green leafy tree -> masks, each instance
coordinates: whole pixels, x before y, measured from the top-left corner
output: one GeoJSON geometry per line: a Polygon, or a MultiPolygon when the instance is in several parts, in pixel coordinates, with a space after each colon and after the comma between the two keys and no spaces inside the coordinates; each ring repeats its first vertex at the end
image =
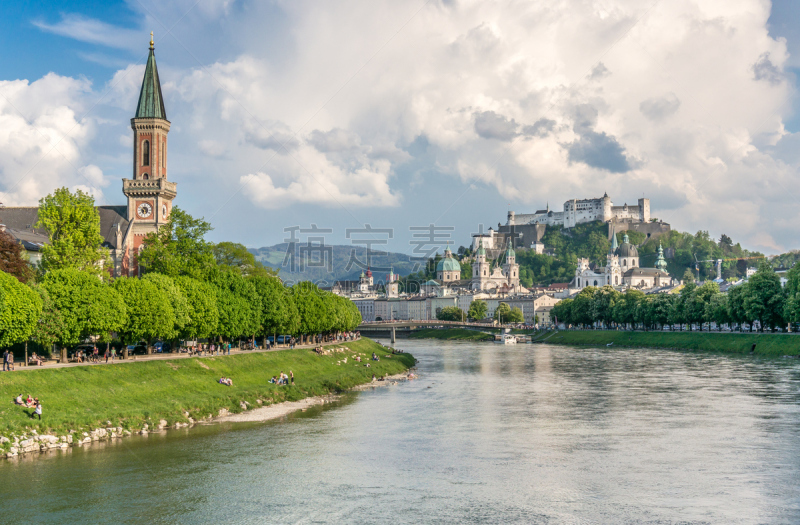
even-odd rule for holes
{"type": "Polygon", "coordinates": [[[611,286],[606,285],[596,291],[592,299],[591,310],[591,317],[595,320],[602,322],[604,326],[609,327],[613,320],[613,311],[615,303],[621,298],[621,294],[611,286]]]}
{"type": "Polygon", "coordinates": [[[522,311],[519,307],[513,307],[510,312],[508,322],[513,323],[525,323],[524,315],[522,311]]]}
{"type": "Polygon", "coordinates": [[[250,337],[261,332],[261,326],[263,306],[261,298],[258,294],[254,285],[235,270],[223,267],[217,267],[208,272],[208,281],[217,287],[217,294],[219,314],[219,321],[218,328],[219,334],[229,340],[240,337],[250,337]]]}
{"type": "Polygon", "coordinates": [[[42,302],[40,296],[29,287],[21,283],[13,276],[4,272],[0,272],[0,347],[7,347],[19,342],[29,339],[35,330],[37,322],[42,312],[42,302]]]}
{"type": "Polygon", "coordinates": [[[34,275],[33,270],[20,243],[6,231],[4,230],[0,232],[0,271],[13,275],[20,283],[25,283],[32,279],[34,275]]]}
{"type": "Polygon", "coordinates": [[[107,254],[101,247],[103,240],[100,230],[100,218],[91,195],[80,190],[72,193],[65,187],[56,190],[53,194],[41,199],[39,205],[37,227],[46,229],[50,242],[42,248],[41,267],[46,271],[71,268],[95,273],[99,273],[103,268],[102,262],[107,258],[107,254]]]}
{"type": "Polygon", "coordinates": [[[593,311],[592,306],[595,294],[599,291],[597,287],[589,286],[583,289],[574,299],[571,306],[571,319],[573,324],[588,326],[593,324],[596,320],[593,316],[593,311]]]}
{"type": "Polygon", "coordinates": [[[789,322],[794,323],[800,322],[800,264],[795,264],[787,273],[787,282],[785,288],[786,297],[784,318],[789,322]]]}
{"type": "Polygon", "coordinates": [[[453,306],[449,306],[443,308],[436,313],[437,320],[446,321],[462,321],[464,318],[464,312],[460,308],[453,306]]]}
{"type": "Polygon", "coordinates": [[[97,275],[85,271],[69,268],[47,272],[44,276],[41,284],[53,303],[54,308],[60,312],[63,320],[63,329],[57,342],[63,345],[74,345],[91,336],[97,335],[108,341],[110,333],[121,330],[127,320],[127,309],[125,301],[113,288],[103,283],[97,275]]]}
{"type": "Polygon", "coordinates": [[[643,301],[645,297],[644,293],[638,290],[632,289],[627,289],[615,303],[614,308],[613,317],[614,321],[621,325],[634,327],[641,319],[641,315],[639,311],[639,303],[643,301]]]}
{"type": "Polygon", "coordinates": [[[196,219],[178,207],[173,207],[167,223],[159,228],[158,232],[149,233],[144,240],[144,247],[138,256],[138,262],[145,273],[159,273],[172,277],[183,275],[203,279],[206,273],[216,265],[211,243],[205,241],[205,235],[212,229],[209,223],[202,219],[196,219]]]}
{"type": "MultiPolygon", "coordinates": [[[[745,285],[737,285],[729,289],[727,293],[727,301],[728,317],[730,321],[737,324],[741,332],[743,325],[749,321],[747,315],[745,308],[744,301],[747,290],[745,285]]],[[[750,328],[752,332],[752,324],[750,328]]]]}
{"type": "Polygon", "coordinates": [[[566,298],[558,302],[551,311],[551,318],[553,319],[553,323],[562,323],[565,325],[575,324],[572,319],[572,309],[573,299],[566,298]]]}
{"type": "Polygon", "coordinates": [[[184,325],[179,335],[185,339],[207,338],[218,332],[219,312],[217,305],[217,289],[208,283],[186,276],[179,276],[174,279],[186,299],[189,322],[184,325]]]}
{"type": "Polygon", "coordinates": [[[744,297],[744,309],[749,320],[759,320],[760,331],[767,327],[773,329],[783,323],[785,296],[778,276],[767,262],[762,262],[757,272],[748,280],[744,297]]]}
{"type": "Polygon", "coordinates": [[[460,263],[461,273],[460,278],[463,280],[468,280],[472,278],[472,264],[467,261],[461,261],[460,263]]]}
{"type": "Polygon", "coordinates": [[[729,313],[728,296],[722,293],[718,293],[711,296],[709,303],[706,306],[706,319],[715,322],[719,330],[724,325],[729,324],[731,320],[729,313]]]}
{"type": "Polygon", "coordinates": [[[249,279],[254,286],[257,294],[261,297],[263,304],[261,324],[261,333],[265,335],[277,335],[289,322],[289,316],[296,316],[298,312],[291,310],[291,302],[288,291],[281,281],[276,277],[264,275],[257,275],[249,279]]]}
{"type": "Polygon", "coordinates": [[[321,333],[324,328],[321,321],[321,317],[323,305],[322,296],[321,292],[317,286],[310,282],[304,281],[293,285],[291,289],[295,305],[297,309],[299,322],[295,334],[302,335],[315,335],[321,333]]]}
{"type": "Polygon", "coordinates": [[[718,284],[712,281],[708,281],[699,286],[695,287],[687,296],[686,307],[686,314],[688,322],[693,323],[697,323],[702,331],[703,323],[712,321],[707,315],[708,306],[711,302],[713,297],[720,293],[718,284]]]}
{"type": "Polygon", "coordinates": [[[142,279],[152,283],[161,291],[166,294],[172,308],[174,319],[174,323],[173,328],[170,332],[162,334],[161,337],[170,340],[177,338],[191,321],[188,301],[181,288],[175,280],[167,276],[160,274],[151,273],[145,275],[142,279]]]}
{"type": "Polygon", "coordinates": [[[476,321],[480,321],[486,318],[487,313],[488,309],[486,302],[479,299],[471,301],[467,314],[469,318],[476,321]]]}
{"type": "Polygon", "coordinates": [[[150,280],[123,277],[115,280],[113,286],[124,302],[127,309],[127,321],[118,332],[123,341],[130,344],[145,341],[149,344],[159,338],[166,338],[175,335],[175,317],[168,293],[150,280]]]}
{"type": "Polygon", "coordinates": [[[506,302],[501,302],[495,310],[494,313],[493,318],[498,321],[502,323],[506,323],[510,322],[510,318],[511,310],[510,306],[506,302]]]}
{"type": "Polygon", "coordinates": [[[42,304],[42,311],[37,321],[35,329],[31,337],[34,340],[45,350],[49,351],[55,343],[59,341],[61,335],[65,328],[64,320],[60,311],[55,306],[49,295],[41,285],[36,284],[31,287],[39,296],[42,304]]]}
{"type": "Polygon", "coordinates": [[[260,276],[262,277],[277,276],[277,270],[266,266],[255,258],[254,254],[249,251],[244,245],[230,242],[221,242],[212,246],[212,251],[217,264],[235,269],[246,277],[260,276]]]}

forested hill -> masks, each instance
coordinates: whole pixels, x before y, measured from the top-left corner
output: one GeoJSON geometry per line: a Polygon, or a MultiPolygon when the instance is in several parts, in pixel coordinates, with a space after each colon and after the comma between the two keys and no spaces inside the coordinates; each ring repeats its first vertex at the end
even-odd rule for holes
{"type": "MultiPolygon", "coordinates": [[[[315,282],[324,281],[331,283],[337,280],[357,280],[367,264],[366,250],[365,246],[329,245],[309,248],[306,243],[297,243],[293,258],[288,243],[275,244],[277,245],[248,250],[262,263],[278,270],[281,278],[286,281],[310,280],[315,282]]],[[[391,268],[399,275],[404,276],[414,271],[416,262],[411,260],[409,254],[390,252],[383,252],[373,249],[371,253],[370,264],[376,284],[384,281],[391,268]]]]}

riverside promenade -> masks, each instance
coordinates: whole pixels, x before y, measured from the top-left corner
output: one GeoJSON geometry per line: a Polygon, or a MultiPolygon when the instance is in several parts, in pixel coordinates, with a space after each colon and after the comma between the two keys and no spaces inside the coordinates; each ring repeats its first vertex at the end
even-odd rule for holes
{"type": "MultiPolygon", "coordinates": [[[[61,363],[55,360],[46,360],[42,366],[17,366],[15,372],[34,370],[65,368],[85,366],[100,366],[141,362],[146,361],[161,361],[192,358],[215,357],[226,355],[219,351],[212,353],[207,352],[201,355],[178,352],[162,354],[140,355],[131,355],[125,360],[119,356],[112,362],[109,357],[108,364],[101,355],[100,363],[87,362],[79,363],[72,362],[68,363],[61,363]]],[[[283,351],[292,349],[291,345],[274,346],[268,350],[262,348],[250,350],[242,350],[238,348],[231,348],[231,355],[262,353],[283,351]]],[[[346,340],[313,344],[296,344],[293,349],[311,349],[319,347],[336,346],[360,340],[359,336],[346,340]]]]}

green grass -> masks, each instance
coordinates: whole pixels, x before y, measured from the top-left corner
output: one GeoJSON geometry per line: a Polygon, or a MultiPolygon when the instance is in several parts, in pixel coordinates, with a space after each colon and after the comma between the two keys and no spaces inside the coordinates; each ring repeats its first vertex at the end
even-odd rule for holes
{"type": "Polygon", "coordinates": [[[410,333],[408,338],[417,339],[431,339],[454,340],[485,341],[495,339],[492,334],[460,328],[449,328],[447,329],[422,329],[410,333]]]}
{"type": "Polygon", "coordinates": [[[733,333],[685,332],[636,332],[601,330],[588,330],[584,331],[563,331],[551,336],[543,335],[535,339],[550,344],[602,346],[613,342],[615,346],[658,348],[693,350],[730,353],[749,353],[752,345],[756,344],[755,354],[771,356],[800,355],[800,336],[783,334],[733,333]]]}
{"type": "Polygon", "coordinates": [[[61,435],[73,430],[80,432],[107,426],[106,421],[114,425],[136,430],[146,423],[153,427],[162,418],[171,424],[188,421],[184,411],[197,420],[219,412],[222,407],[234,412],[241,412],[240,401],[246,401],[256,408],[258,398],[267,404],[342,391],[371,380],[373,373],[377,375],[401,373],[414,365],[414,358],[409,354],[392,355],[369,339],[335,345],[351,349],[328,356],[319,356],[308,349],[209,357],[21,371],[0,374],[0,435],[29,433],[29,429],[61,435]],[[29,419],[30,410],[13,404],[13,399],[19,394],[39,397],[43,407],[43,421],[29,419]],[[294,372],[295,386],[277,386],[268,382],[271,377],[290,370],[294,372]],[[229,387],[216,383],[221,376],[232,377],[233,386],[229,387]],[[361,354],[363,362],[356,365],[351,356],[356,352],[361,354]],[[369,361],[373,351],[381,358],[379,362],[369,361]],[[345,357],[349,358],[347,363],[336,364],[345,357]]]}

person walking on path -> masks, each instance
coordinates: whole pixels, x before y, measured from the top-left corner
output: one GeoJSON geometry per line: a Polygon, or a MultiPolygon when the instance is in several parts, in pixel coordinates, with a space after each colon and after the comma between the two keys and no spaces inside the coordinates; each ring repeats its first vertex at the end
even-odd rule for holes
{"type": "Polygon", "coordinates": [[[110,356],[108,348],[107,348],[104,353],[105,362],[107,365],[110,356]]]}
{"type": "Polygon", "coordinates": [[[111,358],[112,364],[115,360],[116,356],[116,348],[112,347],[111,352],[111,358]]]}
{"type": "Polygon", "coordinates": [[[42,409],[41,402],[36,397],[35,402],[35,408],[34,412],[30,418],[34,419],[36,415],[41,422],[42,409]]]}
{"type": "Polygon", "coordinates": [[[14,363],[14,356],[13,352],[9,352],[8,355],[8,369],[9,371],[13,371],[15,370],[14,363]]]}
{"type": "Polygon", "coordinates": [[[8,359],[9,351],[6,349],[3,354],[3,371],[7,371],[8,367],[8,359]]]}

